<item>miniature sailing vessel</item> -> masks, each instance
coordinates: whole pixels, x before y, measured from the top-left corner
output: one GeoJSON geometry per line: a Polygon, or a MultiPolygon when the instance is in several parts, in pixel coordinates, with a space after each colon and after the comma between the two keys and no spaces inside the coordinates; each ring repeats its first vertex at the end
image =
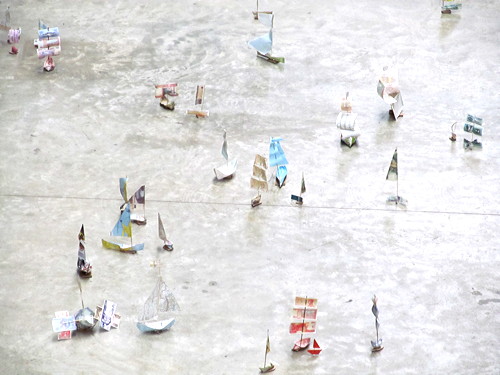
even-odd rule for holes
{"type": "Polygon", "coordinates": [[[71,339],[72,335],[72,331],[78,330],[77,328],[74,316],[70,315],[68,311],[59,311],[55,313],[55,318],[52,319],[52,326],[54,332],[58,333],[58,340],[62,340],[71,339]]]}
{"type": "Polygon", "coordinates": [[[478,141],[478,139],[473,136],[483,136],[483,119],[469,114],[467,114],[467,121],[464,125],[464,132],[471,133],[471,137],[470,141],[464,138],[463,143],[464,148],[467,149],[482,148],[482,142],[478,141]]]}
{"type": "Polygon", "coordinates": [[[197,109],[187,111],[187,114],[192,114],[196,116],[196,118],[204,117],[208,117],[209,115],[209,111],[205,110],[203,110],[203,105],[205,86],[201,85],[198,85],[197,87],[195,99],[195,106],[200,106],[196,108],[197,109]]]}
{"type": "Polygon", "coordinates": [[[347,92],[341,103],[341,111],[338,115],[336,121],[336,127],[342,130],[341,135],[341,142],[345,144],[349,147],[352,147],[356,143],[357,139],[360,135],[360,133],[355,131],[355,122],[358,114],[352,113],[352,104],[349,98],[349,92],[347,92]]]}
{"type": "Polygon", "coordinates": [[[314,348],[306,350],[312,355],[319,355],[321,353],[322,349],[317,342],[315,338],[313,341],[313,347],[314,348]]]}
{"type": "MultiPolygon", "coordinates": [[[[5,13],[5,19],[2,24],[1,22],[0,25],[0,30],[8,31],[6,32],[8,33],[7,42],[9,44],[14,44],[19,42],[20,40],[21,32],[21,28],[15,28],[15,29],[10,26],[11,24],[11,19],[9,7],[7,7],[7,9],[5,13]]],[[[14,55],[18,53],[18,49],[14,46],[12,46],[11,51],[8,53],[14,55]]]]}
{"type": "Polygon", "coordinates": [[[61,51],[61,44],[59,31],[58,27],[50,28],[41,21],[39,21],[38,39],[34,39],[34,45],[37,49],[37,55],[39,59],[46,58],[43,67],[45,71],[52,71],[55,67],[53,56],[59,55],[61,51]]]}
{"type": "Polygon", "coordinates": [[[138,319],[137,326],[138,329],[143,332],[161,332],[169,329],[175,324],[175,318],[158,319],[159,313],[167,313],[171,311],[178,311],[180,308],[176,301],[174,296],[160,276],[153,291],[146,301],[142,312],[138,319]]]}
{"type": "Polygon", "coordinates": [[[159,238],[162,239],[164,243],[163,248],[164,250],[171,251],[173,250],[173,243],[167,239],[162,221],[159,212],[158,215],[158,222],[159,238]]]}
{"type": "Polygon", "coordinates": [[[178,96],[177,89],[177,83],[168,83],[170,84],[155,85],[155,98],[160,98],[160,106],[165,109],[170,110],[175,110],[175,103],[173,100],[169,100],[169,97],[174,97],[178,96]]]}
{"type": "Polygon", "coordinates": [[[303,338],[304,334],[314,334],[316,331],[317,305],[317,299],[310,298],[306,297],[296,297],[294,307],[292,311],[292,322],[289,329],[290,334],[300,334],[300,339],[296,341],[291,351],[300,351],[306,349],[310,344],[311,338],[303,338]]]}
{"type": "Polygon", "coordinates": [[[456,126],[457,122],[454,122],[451,126],[451,135],[449,139],[453,142],[457,141],[456,140],[456,132],[455,134],[456,126]]]}
{"type": "Polygon", "coordinates": [[[291,195],[291,200],[295,201],[297,205],[298,204],[301,205],[303,204],[303,200],[302,195],[303,194],[306,192],[305,180],[304,179],[304,174],[302,174],[301,187],[300,195],[291,195]]]}
{"type": "Polygon", "coordinates": [[[121,315],[116,313],[117,304],[108,300],[104,300],[103,306],[96,306],[96,312],[94,316],[94,320],[96,323],[99,322],[99,326],[104,329],[108,331],[112,328],[118,328],[121,320],[121,315]]]}
{"type": "Polygon", "coordinates": [[[227,146],[226,131],[224,130],[223,138],[223,142],[221,150],[221,154],[226,159],[226,163],[218,167],[214,168],[214,172],[218,180],[220,180],[232,177],[236,171],[238,161],[235,159],[229,160],[227,146]]]}
{"type": "Polygon", "coordinates": [[[267,159],[259,154],[256,154],[253,166],[253,173],[251,178],[250,183],[251,188],[257,189],[257,194],[251,201],[251,206],[256,207],[262,203],[261,198],[260,189],[267,191],[268,187],[267,174],[267,159]]]}
{"type": "Polygon", "coordinates": [[[130,204],[130,218],[133,223],[140,225],[146,225],[147,221],[145,214],[145,185],[143,185],[127,200],[127,186],[128,178],[119,178],[120,187],[120,191],[124,202],[121,207],[122,212],[126,204],[130,204]]]}
{"type": "Polygon", "coordinates": [[[84,226],[82,223],[81,229],[78,236],[79,240],[79,245],[77,265],[77,271],[81,278],[92,278],[92,267],[90,263],[86,260],[85,239],[84,226]]]}
{"type": "Polygon", "coordinates": [[[379,80],[377,87],[377,91],[380,97],[388,104],[390,104],[391,108],[389,112],[394,116],[395,120],[404,115],[402,113],[404,105],[399,85],[397,69],[392,67],[385,66],[379,80]]]}
{"type": "Polygon", "coordinates": [[[273,12],[269,11],[259,11],[259,0],[257,0],[256,9],[256,11],[253,11],[254,19],[257,20],[259,19],[259,14],[263,13],[264,14],[270,14],[273,12]]]}
{"type": "Polygon", "coordinates": [[[111,232],[110,235],[115,238],[109,241],[102,239],[102,243],[105,248],[118,250],[126,252],[130,252],[135,253],[140,250],[144,250],[144,243],[133,244],[132,237],[132,228],[130,216],[130,205],[131,204],[127,203],[124,209],[121,213],[120,218],[111,232]],[[130,237],[130,245],[124,244],[125,237],[130,237]]]}
{"type": "Polygon", "coordinates": [[[407,201],[402,197],[397,194],[399,194],[398,189],[398,167],[397,152],[397,148],[396,148],[393,155],[388,171],[386,176],[386,180],[396,180],[396,196],[390,196],[386,199],[388,203],[393,203],[397,204],[406,205],[407,201]]]}
{"type": "Polygon", "coordinates": [[[372,308],[372,312],[375,317],[376,337],[376,341],[371,340],[372,350],[372,352],[377,352],[382,350],[383,349],[382,342],[382,338],[379,338],[378,330],[379,328],[379,324],[378,317],[379,313],[377,305],[377,298],[374,294],[374,296],[372,299],[373,304],[372,308]]]}
{"type": "Polygon", "coordinates": [[[259,37],[248,42],[248,45],[257,50],[257,57],[261,58],[265,60],[274,64],[286,62],[284,57],[276,57],[272,56],[273,36],[273,32],[274,14],[271,12],[259,12],[258,17],[259,21],[264,25],[270,28],[269,32],[259,37]]]}
{"type": "Polygon", "coordinates": [[[267,354],[271,351],[270,346],[269,333],[269,329],[267,332],[267,337],[265,353],[264,366],[259,368],[260,369],[260,373],[267,373],[271,372],[275,370],[275,365],[270,362],[268,366],[266,363],[267,363],[267,354]]]}
{"type": "Polygon", "coordinates": [[[88,330],[93,329],[96,323],[96,321],[94,318],[94,313],[89,307],[85,307],[81,309],[75,314],[75,319],[77,330],[88,330]]]}
{"type": "Polygon", "coordinates": [[[460,0],[442,0],[441,13],[444,14],[451,14],[453,10],[454,11],[461,9],[462,5],[462,1],[460,0]]]}
{"type": "Polygon", "coordinates": [[[283,149],[280,143],[283,138],[271,138],[270,143],[269,159],[271,167],[277,166],[276,173],[276,182],[279,188],[283,186],[287,177],[288,171],[286,166],[288,163],[283,149]]]}

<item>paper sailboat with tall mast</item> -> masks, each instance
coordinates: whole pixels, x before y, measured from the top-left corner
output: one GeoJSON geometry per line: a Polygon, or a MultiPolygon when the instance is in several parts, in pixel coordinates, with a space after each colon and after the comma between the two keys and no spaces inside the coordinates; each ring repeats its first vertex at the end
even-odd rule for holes
{"type": "Polygon", "coordinates": [[[442,0],[441,13],[444,14],[451,14],[453,10],[454,11],[461,9],[462,5],[462,1],[460,0],[442,0]]]}
{"type": "Polygon", "coordinates": [[[157,281],[156,285],[151,294],[146,301],[137,322],[137,328],[143,332],[161,332],[169,329],[175,324],[175,318],[171,317],[166,317],[160,318],[160,314],[167,313],[167,314],[181,310],[173,294],[160,276],[157,281]]]}
{"type": "Polygon", "coordinates": [[[303,204],[303,200],[302,195],[303,194],[306,192],[306,188],[305,183],[304,174],[302,174],[301,187],[299,196],[291,194],[291,200],[295,201],[298,205],[302,205],[303,204]]]}
{"type": "Polygon", "coordinates": [[[164,250],[171,251],[175,248],[173,248],[173,243],[169,240],[167,238],[162,220],[161,221],[160,213],[158,213],[158,224],[159,238],[164,241],[163,248],[164,250]]]}
{"type": "Polygon", "coordinates": [[[265,34],[248,42],[248,45],[255,49],[257,52],[257,57],[261,58],[265,60],[274,64],[281,63],[285,63],[285,58],[272,56],[273,41],[273,37],[274,15],[272,12],[268,12],[264,13],[258,13],[258,18],[261,23],[266,26],[269,27],[269,31],[265,34]]]}
{"type": "MultiPolygon", "coordinates": [[[[21,33],[22,32],[21,28],[15,28],[11,27],[11,17],[9,8],[8,6],[5,13],[5,17],[4,21],[0,25],[0,30],[7,31],[7,44],[15,44],[20,41],[21,33]]],[[[13,45],[9,54],[16,55],[19,50],[13,45]]]]}
{"type": "Polygon", "coordinates": [[[251,201],[251,206],[256,207],[262,203],[260,190],[268,190],[267,169],[268,169],[267,160],[264,156],[257,154],[254,161],[253,167],[253,171],[250,183],[251,188],[257,189],[257,194],[251,201]]]}
{"type": "Polygon", "coordinates": [[[464,131],[471,134],[471,138],[472,139],[468,140],[464,138],[463,145],[465,149],[482,149],[482,143],[476,136],[482,137],[483,133],[483,119],[472,115],[467,113],[466,123],[464,125],[464,131]]]}
{"type": "Polygon", "coordinates": [[[338,115],[336,121],[336,125],[341,131],[341,142],[345,144],[349,147],[351,147],[356,143],[357,139],[361,134],[355,130],[355,122],[358,114],[352,113],[352,103],[349,97],[349,92],[347,92],[341,103],[341,111],[338,115]]]}
{"type": "Polygon", "coordinates": [[[44,24],[40,19],[39,21],[38,39],[34,39],[34,44],[37,49],[37,55],[39,59],[47,58],[46,59],[43,67],[45,71],[50,71],[54,70],[55,66],[53,56],[58,56],[61,51],[61,45],[59,29],[58,27],[54,27],[50,28],[44,24]]]}
{"type": "Polygon", "coordinates": [[[267,362],[267,356],[270,351],[271,351],[269,335],[269,329],[267,332],[267,338],[266,345],[264,362],[264,366],[259,368],[260,369],[260,373],[267,373],[271,372],[275,370],[275,366],[271,361],[268,365],[267,362]]]}
{"type": "Polygon", "coordinates": [[[195,99],[195,106],[196,108],[192,110],[189,110],[185,113],[195,115],[197,119],[198,118],[202,117],[202,118],[210,116],[209,115],[209,111],[203,109],[203,103],[204,99],[205,87],[204,85],[198,85],[196,90],[195,99]]]}
{"type": "Polygon", "coordinates": [[[394,117],[397,121],[398,118],[403,116],[403,109],[404,105],[401,92],[399,85],[398,72],[396,68],[394,67],[385,66],[379,78],[379,81],[377,87],[377,93],[385,102],[391,106],[390,112],[394,117]]]}
{"type": "Polygon", "coordinates": [[[318,300],[314,298],[310,298],[306,297],[295,297],[295,303],[292,312],[292,321],[289,328],[290,334],[300,334],[300,339],[296,341],[291,351],[300,351],[305,349],[310,345],[311,337],[304,337],[304,335],[313,335],[316,331],[317,307],[318,300]]]}
{"type": "Polygon", "coordinates": [[[270,164],[269,162],[270,167],[276,167],[276,183],[280,189],[284,184],[288,174],[288,170],[286,165],[288,164],[285,154],[280,142],[284,139],[281,138],[271,138],[270,143],[269,158],[270,164]]]}
{"type": "Polygon", "coordinates": [[[400,204],[404,206],[408,203],[403,197],[399,196],[399,181],[398,162],[397,147],[393,154],[393,156],[386,176],[386,180],[396,180],[396,196],[392,195],[387,198],[387,202],[390,203],[400,204]]]}
{"type": "Polygon", "coordinates": [[[81,278],[88,278],[92,277],[92,268],[91,264],[87,261],[86,257],[85,240],[84,225],[82,224],[78,237],[79,241],[79,245],[77,265],[77,271],[81,278]]]}
{"type": "Polygon", "coordinates": [[[165,84],[155,85],[155,98],[160,98],[160,106],[165,109],[170,110],[174,110],[176,102],[172,99],[178,95],[177,90],[177,83],[169,83],[165,84]]]}
{"type": "Polygon", "coordinates": [[[118,250],[126,252],[130,252],[134,253],[140,250],[144,250],[144,243],[133,244],[132,235],[132,228],[130,216],[130,206],[128,202],[124,209],[121,213],[120,217],[110,234],[113,238],[109,240],[102,239],[102,244],[105,248],[118,250]],[[130,244],[124,243],[128,237],[130,240],[130,244]]]}
{"type": "Polygon", "coordinates": [[[373,304],[372,307],[372,312],[375,317],[376,336],[376,340],[371,340],[372,352],[377,352],[382,350],[383,349],[382,342],[382,338],[379,338],[379,326],[380,326],[378,318],[379,314],[379,311],[377,305],[378,298],[374,295],[372,299],[373,304]]]}
{"type": "Polygon", "coordinates": [[[218,167],[214,168],[214,172],[218,180],[220,180],[232,177],[236,171],[238,162],[237,159],[229,159],[227,148],[227,144],[226,131],[224,130],[223,138],[223,142],[221,150],[222,155],[227,162],[218,167]]]}

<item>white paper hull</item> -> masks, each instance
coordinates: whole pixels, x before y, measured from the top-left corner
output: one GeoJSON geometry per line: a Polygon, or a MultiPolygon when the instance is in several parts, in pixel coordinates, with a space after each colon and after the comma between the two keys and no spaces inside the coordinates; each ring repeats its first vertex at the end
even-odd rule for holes
{"type": "Polygon", "coordinates": [[[169,319],[151,322],[137,322],[137,328],[142,332],[158,332],[168,330],[173,326],[175,322],[175,318],[171,318],[169,319]]]}
{"type": "Polygon", "coordinates": [[[227,178],[231,176],[236,172],[237,166],[237,161],[238,160],[234,159],[228,163],[216,168],[214,168],[214,172],[218,180],[223,180],[221,179],[227,178]]]}

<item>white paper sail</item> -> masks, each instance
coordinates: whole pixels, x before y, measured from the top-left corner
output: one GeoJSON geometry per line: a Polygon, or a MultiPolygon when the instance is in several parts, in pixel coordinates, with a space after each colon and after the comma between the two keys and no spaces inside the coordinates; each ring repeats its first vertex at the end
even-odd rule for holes
{"type": "Polygon", "coordinates": [[[138,320],[143,321],[158,320],[159,313],[173,311],[179,311],[180,308],[173,294],[160,276],[156,285],[151,294],[146,301],[142,312],[138,320]]]}
{"type": "Polygon", "coordinates": [[[354,130],[355,128],[355,122],[358,115],[354,113],[342,112],[340,112],[337,117],[336,124],[337,128],[344,130],[354,130]]]}
{"type": "Polygon", "coordinates": [[[163,224],[159,212],[158,214],[158,222],[159,238],[165,242],[167,241],[167,239],[163,224]]]}
{"type": "Polygon", "coordinates": [[[248,42],[248,44],[259,52],[264,55],[269,54],[272,50],[272,46],[273,42],[272,37],[272,31],[271,29],[268,33],[248,42]]]}
{"type": "Polygon", "coordinates": [[[226,131],[224,131],[223,138],[223,144],[221,149],[221,153],[224,158],[225,158],[227,162],[228,160],[227,141],[226,136],[226,131]]]}
{"type": "Polygon", "coordinates": [[[258,17],[259,21],[264,25],[270,28],[274,27],[273,26],[274,19],[274,15],[271,11],[270,13],[266,12],[259,12],[258,17]]]}

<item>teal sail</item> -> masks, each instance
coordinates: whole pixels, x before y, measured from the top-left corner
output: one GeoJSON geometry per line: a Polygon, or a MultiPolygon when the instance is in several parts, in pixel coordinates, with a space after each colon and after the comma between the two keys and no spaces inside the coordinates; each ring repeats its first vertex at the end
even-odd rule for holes
{"type": "Polygon", "coordinates": [[[273,39],[272,38],[272,30],[271,30],[266,34],[261,36],[248,42],[248,45],[254,48],[255,49],[260,53],[265,55],[271,52],[272,50],[273,39]]]}
{"type": "Polygon", "coordinates": [[[112,230],[111,232],[111,236],[119,236],[130,237],[132,236],[131,229],[130,212],[130,208],[129,204],[126,204],[125,208],[121,214],[119,219],[115,226],[112,230]]]}
{"type": "Polygon", "coordinates": [[[285,156],[284,150],[281,146],[280,142],[283,138],[271,138],[270,145],[269,156],[270,166],[286,165],[288,162],[285,156]]]}

